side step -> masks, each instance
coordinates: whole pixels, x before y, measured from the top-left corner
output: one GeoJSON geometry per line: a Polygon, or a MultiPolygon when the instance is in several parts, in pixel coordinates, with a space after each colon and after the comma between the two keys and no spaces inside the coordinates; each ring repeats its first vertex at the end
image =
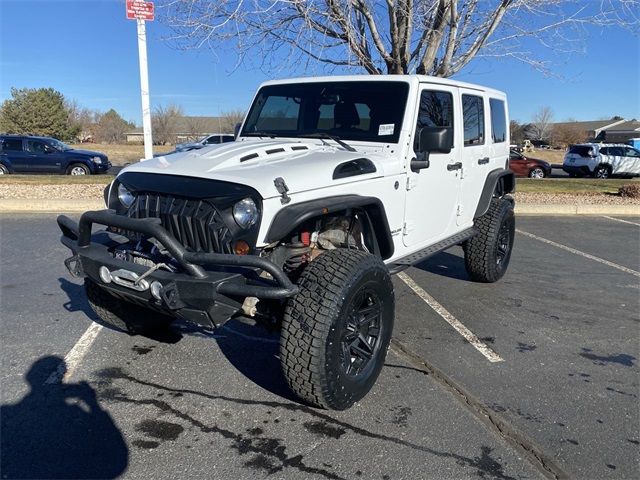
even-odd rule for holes
{"type": "Polygon", "coordinates": [[[455,245],[459,244],[472,237],[477,233],[475,227],[470,228],[465,230],[443,240],[420,250],[411,254],[396,260],[391,264],[387,265],[391,274],[396,274],[412,265],[420,262],[455,245]]]}

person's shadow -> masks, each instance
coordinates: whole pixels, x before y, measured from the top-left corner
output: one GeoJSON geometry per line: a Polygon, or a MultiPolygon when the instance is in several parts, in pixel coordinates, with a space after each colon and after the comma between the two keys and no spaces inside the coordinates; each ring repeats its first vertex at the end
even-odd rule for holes
{"type": "MultiPolygon", "coordinates": [[[[98,403],[95,390],[85,382],[72,384],[46,383],[49,375],[65,362],[60,357],[46,356],[35,361],[25,378],[32,389],[18,404],[5,404],[0,407],[0,470],[2,478],[64,479],[71,478],[115,478],[126,470],[128,463],[128,449],[121,433],[108,413],[102,409],[98,403]]],[[[66,367],[57,371],[62,374],[66,367]]]]}

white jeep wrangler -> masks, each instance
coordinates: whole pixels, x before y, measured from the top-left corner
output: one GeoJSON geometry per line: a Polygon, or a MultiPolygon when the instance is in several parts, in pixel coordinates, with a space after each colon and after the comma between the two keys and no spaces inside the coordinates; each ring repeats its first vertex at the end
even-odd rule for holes
{"type": "Polygon", "coordinates": [[[505,93],[452,80],[413,75],[324,77],[267,82],[260,87],[235,142],[150,159],[125,168],[105,191],[106,210],[85,212],[78,223],[64,216],[58,218],[63,243],[74,253],[65,263],[72,275],[84,277],[88,300],[101,320],[133,333],[159,327],[177,317],[213,328],[240,310],[281,329],[280,357],[284,374],[293,392],[312,404],[330,409],[346,409],[370,391],[383,365],[394,323],[394,294],[391,275],[453,245],[463,244],[466,269],[473,280],[491,283],[501,278],[508,266],[514,239],[513,199],[506,195],[514,190],[514,174],[508,170],[509,144],[507,104],[505,93]],[[109,227],[92,234],[93,223],[109,227]]]}

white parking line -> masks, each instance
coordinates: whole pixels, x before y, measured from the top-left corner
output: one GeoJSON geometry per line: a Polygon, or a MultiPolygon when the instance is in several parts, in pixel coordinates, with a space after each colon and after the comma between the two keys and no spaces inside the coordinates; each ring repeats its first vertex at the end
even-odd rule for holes
{"type": "Polygon", "coordinates": [[[57,368],[46,380],[44,384],[56,384],[63,383],[72,376],[75,370],[82,360],[95,340],[99,332],[102,330],[103,326],[93,322],[72,348],[65,356],[63,361],[59,364],[57,368]]]}
{"type": "Polygon", "coordinates": [[[581,251],[565,245],[557,243],[547,239],[528,232],[516,229],[516,232],[529,237],[550,245],[595,261],[635,276],[640,277],[640,272],[609,261],[581,251]]]}
{"type": "Polygon", "coordinates": [[[608,219],[620,222],[637,226],[640,226],[640,223],[637,223],[626,220],[621,219],[613,217],[603,215],[602,217],[608,219]]]}
{"type": "Polygon", "coordinates": [[[429,294],[416,283],[410,276],[403,272],[396,275],[408,286],[426,303],[448,323],[474,347],[492,363],[501,362],[505,360],[484,343],[472,332],[457,319],[429,294]]]}

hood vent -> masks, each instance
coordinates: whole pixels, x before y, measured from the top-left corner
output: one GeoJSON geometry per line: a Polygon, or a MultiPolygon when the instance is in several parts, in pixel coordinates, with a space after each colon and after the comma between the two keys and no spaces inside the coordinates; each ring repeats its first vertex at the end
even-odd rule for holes
{"type": "Polygon", "coordinates": [[[271,154],[283,152],[285,151],[285,149],[280,147],[281,148],[277,148],[266,150],[266,154],[271,154]]]}
{"type": "Polygon", "coordinates": [[[291,149],[293,151],[308,150],[308,147],[303,145],[299,145],[301,146],[292,146],[291,149]]]}
{"type": "Polygon", "coordinates": [[[248,161],[249,160],[259,157],[259,154],[257,153],[251,153],[240,158],[240,162],[248,161]]]}

